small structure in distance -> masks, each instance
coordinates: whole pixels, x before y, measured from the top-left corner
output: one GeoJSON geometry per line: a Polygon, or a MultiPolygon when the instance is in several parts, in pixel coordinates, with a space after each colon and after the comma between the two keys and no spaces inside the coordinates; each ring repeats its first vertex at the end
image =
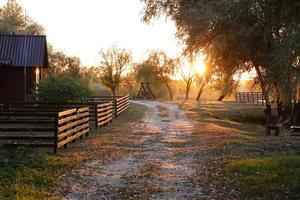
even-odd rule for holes
{"type": "Polygon", "coordinates": [[[154,100],[155,98],[154,94],[153,94],[152,90],[151,90],[148,82],[141,82],[141,87],[138,93],[136,98],[139,99],[150,99],[154,100]]]}

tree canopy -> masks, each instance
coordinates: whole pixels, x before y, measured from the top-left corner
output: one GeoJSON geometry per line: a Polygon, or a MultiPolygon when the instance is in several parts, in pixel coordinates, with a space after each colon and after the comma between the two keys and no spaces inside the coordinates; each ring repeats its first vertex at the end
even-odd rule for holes
{"type": "Polygon", "coordinates": [[[39,35],[44,33],[44,29],[42,25],[35,21],[31,18],[27,16],[26,15],[23,7],[15,0],[7,0],[6,4],[2,7],[0,9],[0,33],[3,34],[13,34],[11,33],[20,34],[26,34],[39,35]]]}

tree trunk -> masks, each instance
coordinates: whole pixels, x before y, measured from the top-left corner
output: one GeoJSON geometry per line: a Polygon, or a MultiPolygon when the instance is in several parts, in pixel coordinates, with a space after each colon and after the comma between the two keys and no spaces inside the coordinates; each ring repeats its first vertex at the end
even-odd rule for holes
{"type": "Polygon", "coordinates": [[[111,88],[111,90],[113,97],[117,96],[115,95],[115,91],[116,89],[115,88],[111,88]]]}
{"type": "Polygon", "coordinates": [[[189,100],[189,97],[190,85],[191,87],[190,83],[187,83],[186,90],[186,100],[189,100]]]}
{"type": "Polygon", "coordinates": [[[165,79],[164,77],[163,80],[169,92],[170,99],[173,100],[173,95],[172,90],[168,83],[165,79]]]}
{"type": "Polygon", "coordinates": [[[267,127],[268,130],[268,126],[272,125],[271,124],[271,120],[272,114],[271,105],[270,104],[266,104],[266,107],[264,111],[265,113],[265,124],[267,127]]]}
{"type": "Polygon", "coordinates": [[[204,84],[202,84],[199,90],[197,95],[196,100],[199,101],[201,96],[204,91],[204,84]]]}
{"type": "Polygon", "coordinates": [[[199,101],[201,96],[203,92],[203,90],[199,90],[198,94],[197,95],[196,100],[199,101]]]}
{"type": "Polygon", "coordinates": [[[216,100],[218,101],[222,101],[225,97],[225,95],[223,94],[216,100]]]}

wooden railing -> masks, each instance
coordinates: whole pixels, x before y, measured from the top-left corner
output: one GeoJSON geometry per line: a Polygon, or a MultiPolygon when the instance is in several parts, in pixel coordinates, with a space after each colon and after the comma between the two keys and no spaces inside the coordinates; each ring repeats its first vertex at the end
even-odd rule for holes
{"type": "Polygon", "coordinates": [[[54,144],[53,142],[56,128],[56,124],[57,112],[53,112],[25,111],[23,112],[0,112],[0,140],[11,141],[8,143],[4,143],[8,146],[21,146],[40,147],[44,147],[55,148],[54,144]]]}
{"type": "Polygon", "coordinates": [[[236,92],[236,102],[241,103],[255,104],[259,105],[263,105],[265,104],[265,100],[262,92],[236,92]]]}
{"type": "Polygon", "coordinates": [[[129,95],[122,97],[116,99],[115,102],[116,100],[116,105],[115,112],[116,118],[121,114],[129,107],[130,103],[129,101],[130,99],[129,95]]]}
{"type": "Polygon", "coordinates": [[[96,122],[96,126],[97,128],[105,125],[111,122],[112,122],[113,111],[113,107],[112,102],[110,102],[108,103],[96,104],[95,112],[94,116],[95,115],[97,120],[96,122]]]}
{"type": "MultiPolygon", "coordinates": [[[[72,102],[64,103],[56,103],[50,102],[52,103],[42,102],[25,102],[27,103],[21,102],[3,102],[1,103],[0,104],[0,112],[7,111],[11,112],[26,111],[48,111],[57,112],[68,109],[76,108],[78,109],[84,107],[89,107],[90,119],[90,123],[94,123],[96,129],[99,127],[97,123],[99,121],[98,117],[103,118],[104,114],[100,112],[108,112],[108,110],[105,110],[96,112],[98,108],[98,106],[104,104],[104,106],[108,104],[103,102],[102,103],[98,102],[98,103],[94,102],[76,103],[70,103],[72,102]]],[[[108,101],[108,103],[112,104],[112,101],[108,101]]],[[[112,113],[113,109],[111,106],[111,111],[112,113]]],[[[107,124],[106,122],[104,125],[107,124]]]]}
{"type": "Polygon", "coordinates": [[[66,148],[68,143],[75,140],[79,138],[82,139],[84,135],[88,136],[89,130],[89,109],[90,108],[87,107],[78,109],[72,109],[64,111],[58,113],[56,125],[55,137],[54,142],[55,147],[54,150],[56,153],[58,148],[64,147],[66,148]]]}
{"type": "Polygon", "coordinates": [[[125,95],[127,96],[114,96],[116,97],[110,96],[97,96],[86,98],[82,98],[82,102],[85,103],[104,103],[111,102],[112,100],[113,104],[114,114],[115,118],[119,118],[117,117],[121,114],[129,107],[130,103],[130,99],[129,95],[125,95]]]}
{"type": "Polygon", "coordinates": [[[74,108],[59,112],[55,111],[26,110],[18,111],[0,112],[0,140],[7,141],[3,144],[7,146],[18,146],[41,147],[53,148],[54,152],[57,152],[57,149],[63,146],[66,148],[68,143],[78,138],[82,138],[84,135],[88,136],[89,130],[89,107],[76,109],[74,108]]]}

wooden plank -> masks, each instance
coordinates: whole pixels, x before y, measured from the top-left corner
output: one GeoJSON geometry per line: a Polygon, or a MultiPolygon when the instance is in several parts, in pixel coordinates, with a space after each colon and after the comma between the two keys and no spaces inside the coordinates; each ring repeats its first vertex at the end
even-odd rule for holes
{"type": "Polygon", "coordinates": [[[102,121],[98,123],[100,125],[98,126],[104,125],[111,121],[113,119],[112,116],[111,117],[107,119],[104,121],[102,121]]]}
{"type": "Polygon", "coordinates": [[[73,129],[68,130],[65,132],[58,134],[57,137],[59,139],[61,139],[76,132],[77,131],[74,127],[73,129]]]}
{"type": "Polygon", "coordinates": [[[54,130],[54,128],[52,127],[37,127],[31,128],[33,127],[27,128],[20,128],[12,127],[8,128],[10,127],[2,128],[1,126],[0,131],[1,132],[53,132],[54,130]]]}
{"type": "Polygon", "coordinates": [[[31,140],[35,139],[36,140],[51,140],[55,137],[54,136],[40,135],[16,135],[12,136],[8,135],[0,135],[0,140],[31,140]]]}
{"type": "Polygon", "coordinates": [[[112,110],[107,110],[109,111],[103,112],[98,113],[98,118],[106,115],[112,113],[112,110]]]}
{"type": "Polygon", "coordinates": [[[89,118],[85,118],[83,119],[77,120],[73,122],[60,127],[58,127],[58,132],[61,132],[69,128],[71,128],[79,124],[89,121],[89,118]]]}
{"type": "Polygon", "coordinates": [[[70,115],[76,113],[77,109],[76,111],[76,107],[75,109],[70,109],[65,111],[59,112],[58,116],[61,117],[68,115],[70,115]]]}
{"type": "Polygon", "coordinates": [[[74,135],[70,137],[69,137],[66,139],[58,143],[57,146],[59,148],[72,141],[80,137],[80,136],[85,134],[89,132],[89,129],[82,131],[78,133],[77,133],[74,135]]]}
{"type": "Polygon", "coordinates": [[[90,117],[89,112],[85,112],[83,113],[77,114],[77,118],[89,117],[89,115],[90,117]]]}
{"type": "Polygon", "coordinates": [[[54,120],[27,120],[23,119],[25,120],[21,119],[23,120],[19,119],[21,120],[15,119],[11,119],[9,120],[0,120],[0,124],[54,124],[54,120]]]}
{"type": "Polygon", "coordinates": [[[79,113],[88,112],[89,111],[89,107],[84,107],[86,108],[80,108],[76,111],[79,113]]]}
{"type": "Polygon", "coordinates": [[[108,107],[108,106],[112,106],[112,102],[108,103],[99,104],[98,103],[97,108],[108,107]]]}
{"type": "Polygon", "coordinates": [[[4,144],[4,146],[9,147],[23,146],[30,147],[42,147],[53,148],[54,146],[54,144],[52,143],[6,143],[8,144],[4,144]]]}
{"type": "Polygon", "coordinates": [[[70,121],[74,120],[78,117],[75,115],[74,115],[64,118],[58,120],[58,125],[60,125],[64,123],[66,123],[70,121]]]}
{"type": "Polygon", "coordinates": [[[0,112],[0,116],[14,116],[18,117],[17,116],[21,117],[26,116],[43,117],[53,117],[58,113],[54,112],[31,112],[33,113],[27,112],[0,112]]]}
{"type": "Polygon", "coordinates": [[[109,110],[112,110],[114,108],[111,106],[109,107],[104,108],[100,109],[97,109],[97,111],[98,113],[109,110]]]}
{"type": "Polygon", "coordinates": [[[112,114],[106,116],[105,117],[99,118],[98,119],[98,123],[102,121],[107,119],[108,118],[112,117],[112,114]]]}

